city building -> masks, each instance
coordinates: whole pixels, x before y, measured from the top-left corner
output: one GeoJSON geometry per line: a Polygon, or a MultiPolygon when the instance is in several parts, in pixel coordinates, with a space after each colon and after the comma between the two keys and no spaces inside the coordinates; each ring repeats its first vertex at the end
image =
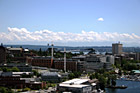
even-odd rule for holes
{"type": "MultiPolygon", "coordinates": [[[[53,60],[53,64],[51,64],[52,62],[51,61],[51,57],[28,57],[27,60],[28,64],[32,65],[33,66],[37,66],[51,68],[62,70],[64,70],[64,59],[63,59],[57,58],[59,59],[55,58],[53,60]]],[[[77,60],[67,59],[66,62],[66,70],[69,71],[77,71],[77,60]]]]}
{"type": "Polygon", "coordinates": [[[14,48],[8,47],[7,50],[12,54],[18,54],[23,53],[23,48],[14,48]]]}
{"type": "Polygon", "coordinates": [[[124,45],[120,44],[120,43],[121,42],[112,44],[112,52],[113,56],[115,54],[120,54],[124,51],[122,51],[122,46],[124,45]]]}
{"type": "Polygon", "coordinates": [[[39,80],[36,78],[22,78],[18,75],[12,75],[14,74],[18,74],[16,73],[11,74],[13,73],[7,72],[2,72],[0,75],[0,86],[8,87],[13,88],[21,88],[22,89],[27,87],[33,89],[38,89],[46,87],[46,83],[44,82],[37,81],[39,80]]]}
{"type": "Polygon", "coordinates": [[[85,65],[86,72],[93,72],[99,69],[102,69],[103,68],[107,70],[111,70],[112,68],[112,64],[114,64],[114,56],[110,55],[106,55],[96,54],[90,54],[92,55],[87,55],[85,65]]]}
{"type": "Polygon", "coordinates": [[[86,70],[85,67],[86,60],[85,62],[86,56],[84,55],[78,55],[80,56],[76,56],[72,57],[73,60],[77,60],[77,71],[84,72],[86,70]]]}
{"type": "Polygon", "coordinates": [[[128,53],[129,52],[125,52],[122,54],[116,54],[115,57],[115,61],[120,64],[122,64],[120,63],[124,60],[130,61],[131,60],[137,61],[140,61],[140,53],[136,53],[132,52],[128,53]]]}
{"type": "Polygon", "coordinates": [[[61,75],[56,72],[45,72],[41,74],[41,77],[42,81],[56,82],[60,82],[61,80],[61,75]]]}
{"type": "Polygon", "coordinates": [[[23,75],[27,75],[25,76],[29,75],[33,75],[33,72],[5,72],[1,73],[1,76],[6,77],[6,76],[13,77],[17,77],[15,76],[19,77],[22,77],[23,75]]]}
{"type": "Polygon", "coordinates": [[[32,69],[31,65],[24,63],[5,63],[7,64],[2,64],[1,63],[0,68],[4,67],[11,68],[16,67],[22,72],[31,72],[32,70],[32,69]]]}
{"type": "Polygon", "coordinates": [[[85,68],[86,61],[78,61],[77,64],[77,71],[81,72],[85,72],[86,70],[86,66],[85,68]]]}
{"type": "MultiPolygon", "coordinates": [[[[72,72],[77,71],[77,60],[67,59],[66,62],[66,71],[74,71],[72,72]]],[[[64,59],[55,59],[54,62],[54,67],[55,69],[59,69],[64,70],[64,59]]]]}
{"type": "Polygon", "coordinates": [[[10,59],[10,63],[18,62],[19,63],[26,63],[27,57],[11,57],[10,59]]]}
{"type": "Polygon", "coordinates": [[[27,61],[28,60],[27,62],[31,65],[34,66],[38,66],[51,68],[51,57],[41,57],[38,56],[34,57],[28,57],[27,61]]]}
{"type": "Polygon", "coordinates": [[[1,46],[0,47],[0,65],[2,63],[6,63],[6,51],[5,47],[1,46]]]}
{"type": "Polygon", "coordinates": [[[70,80],[63,82],[58,85],[58,90],[60,93],[63,92],[80,93],[92,93],[93,90],[96,89],[96,85],[98,85],[94,82],[90,82],[90,80],[88,79],[73,79],[71,80],[70,80]]]}

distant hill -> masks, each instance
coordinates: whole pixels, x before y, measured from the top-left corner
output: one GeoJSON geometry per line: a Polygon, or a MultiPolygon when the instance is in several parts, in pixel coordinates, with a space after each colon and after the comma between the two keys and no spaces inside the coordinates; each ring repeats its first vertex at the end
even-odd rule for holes
{"type": "MultiPolygon", "coordinates": [[[[69,50],[74,51],[87,51],[87,49],[92,48],[94,48],[96,51],[101,52],[112,52],[112,47],[110,46],[83,46],[79,47],[81,46],[77,47],[65,46],[54,46],[55,49],[56,47],[56,49],[61,51],[64,50],[65,47],[67,51],[71,51],[69,50]]],[[[3,45],[6,47],[14,47],[19,48],[19,47],[31,49],[35,50],[39,50],[40,48],[44,51],[51,47],[52,46],[38,45],[3,45]]],[[[126,52],[140,52],[140,47],[123,47],[123,51],[126,52]]]]}

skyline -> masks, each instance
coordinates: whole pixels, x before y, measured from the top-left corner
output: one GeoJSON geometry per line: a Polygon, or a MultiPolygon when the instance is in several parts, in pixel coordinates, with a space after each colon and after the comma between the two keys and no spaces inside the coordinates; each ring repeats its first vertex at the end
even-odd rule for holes
{"type": "Polygon", "coordinates": [[[61,46],[61,45],[72,46],[111,46],[112,43],[116,43],[120,41],[125,46],[140,46],[140,35],[139,31],[140,27],[140,17],[139,19],[140,14],[139,9],[140,11],[140,0],[113,0],[115,1],[107,0],[104,1],[100,0],[75,0],[77,1],[71,0],[66,0],[68,1],[62,0],[43,0],[37,1],[29,0],[31,1],[25,0],[1,0],[0,3],[0,35],[1,43],[8,44],[19,44],[42,45],[46,45],[49,43],[54,42],[54,44],[61,46]]]}

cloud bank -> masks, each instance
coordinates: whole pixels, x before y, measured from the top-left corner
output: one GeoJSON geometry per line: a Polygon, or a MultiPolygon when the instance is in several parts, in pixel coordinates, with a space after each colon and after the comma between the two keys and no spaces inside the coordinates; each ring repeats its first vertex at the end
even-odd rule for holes
{"type": "Polygon", "coordinates": [[[124,33],[120,33],[114,32],[115,33],[105,32],[101,32],[103,33],[92,31],[87,32],[85,31],[81,31],[81,33],[75,33],[55,32],[47,30],[43,30],[31,32],[24,28],[18,29],[20,28],[14,28],[8,27],[8,33],[1,32],[0,35],[0,37],[1,43],[10,44],[33,44],[31,45],[38,44],[46,44],[51,42],[52,40],[54,43],[58,43],[56,44],[61,45],[61,43],[67,43],[69,45],[74,46],[74,44],[82,45],[86,46],[86,44],[91,45],[99,46],[94,44],[105,45],[111,44],[109,45],[110,47],[112,43],[117,43],[115,42],[122,41],[120,42],[127,44],[125,45],[135,46],[131,44],[133,44],[137,45],[140,44],[140,36],[137,35],[133,33],[131,34],[124,33]]]}

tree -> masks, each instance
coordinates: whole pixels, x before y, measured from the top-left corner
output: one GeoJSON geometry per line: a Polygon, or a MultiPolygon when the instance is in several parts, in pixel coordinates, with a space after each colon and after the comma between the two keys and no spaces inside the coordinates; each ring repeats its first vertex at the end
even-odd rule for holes
{"type": "Polygon", "coordinates": [[[129,70],[130,71],[136,69],[134,70],[138,69],[137,65],[134,63],[128,63],[128,62],[124,64],[123,69],[125,70],[129,70]]]}
{"type": "Polygon", "coordinates": [[[11,89],[3,87],[0,87],[0,93],[13,93],[15,92],[11,90],[11,89]]]}
{"type": "Polygon", "coordinates": [[[111,80],[111,83],[114,87],[116,84],[116,77],[117,79],[116,75],[112,75],[110,76],[111,80]]]}
{"type": "Polygon", "coordinates": [[[91,48],[90,48],[86,50],[90,50],[88,54],[96,54],[95,51],[95,49],[91,48]]]}
{"type": "Polygon", "coordinates": [[[8,67],[3,67],[2,70],[4,72],[10,72],[12,70],[7,68],[8,67]]]}
{"type": "Polygon", "coordinates": [[[12,72],[19,72],[20,70],[16,67],[14,67],[10,70],[12,70],[12,72]]]}
{"type": "Polygon", "coordinates": [[[0,93],[7,93],[7,91],[5,87],[0,87],[0,93]]]}
{"type": "Polygon", "coordinates": [[[79,72],[74,72],[74,76],[76,77],[73,78],[77,78],[82,75],[81,74],[80,72],[79,72]]]}
{"type": "Polygon", "coordinates": [[[99,75],[96,71],[95,73],[95,78],[98,79],[99,77],[99,75]]]}
{"type": "Polygon", "coordinates": [[[122,75],[122,71],[123,70],[119,69],[119,73],[117,73],[121,76],[122,75]]]}
{"type": "Polygon", "coordinates": [[[41,57],[42,55],[42,49],[40,47],[38,55],[39,54],[41,57]]]}
{"type": "Polygon", "coordinates": [[[115,80],[111,80],[113,81],[111,82],[114,87],[116,85],[116,81],[115,80]]]}
{"type": "Polygon", "coordinates": [[[32,69],[33,75],[34,75],[38,77],[42,75],[39,73],[37,72],[39,71],[33,70],[32,69]]]}
{"type": "Polygon", "coordinates": [[[92,73],[89,77],[91,80],[97,77],[95,77],[95,72],[93,75],[92,73]]]}
{"type": "Polygon", "coordinates": [[[80,51],[80,55],[83,55],[84,54],[83,51],[80,51]]]}
{"type": "Polygon", "coordinates": [[[101,74],[103,74],[105,71],[105,69],[99,69],[97,72],[101,74]]]}
{"type": "Polygon", "coordinates": [[[102,75],[100,75],[98,79],[99,81],[99,85],[102,90],[104,90],[107,83],[107,79],[102,75]]]}
{"type": "Polygon", "coordinates": [[[30,91],[32,89],[28,88],[24,88],[23,91],[30,91]]]}
{"type": "Polygon", "coordinates": [[[111,85],[111,81],[110,83],[111,80],[109,76],[107,80],[107,85],[111,86],[109,85],[111,85]]]}
{"type": "Polygon", "coordinates": [[[76,76],[72,73],[71,73],[68,75],[69,79],[72,79],[76,76]]]}

